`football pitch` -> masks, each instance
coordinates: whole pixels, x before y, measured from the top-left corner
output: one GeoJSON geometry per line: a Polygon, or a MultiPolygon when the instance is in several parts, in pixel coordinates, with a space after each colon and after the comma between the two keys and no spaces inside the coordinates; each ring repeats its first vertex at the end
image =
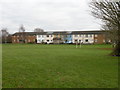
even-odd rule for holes
{"type": "Polygon", "coordinates": [[[112,47],[113,46],[104,44],[105,45],[82,45],[81,48],[76,48],[76,46],[74,45],[50,45],[30,44],[3,44],[2,47],[2,82],[3,88],[117,88],[118,86],[118,58],[113,56],[108,55],[112,52],[112,47]]]}

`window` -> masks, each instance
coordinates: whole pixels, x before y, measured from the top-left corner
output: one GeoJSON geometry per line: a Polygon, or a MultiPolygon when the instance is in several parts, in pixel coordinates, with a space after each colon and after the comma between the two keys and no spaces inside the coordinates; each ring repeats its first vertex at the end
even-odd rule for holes
{"type": "Polygon", "coordinates": [[[14,43],[16,41],[14,38],[14,43]]]}
{"type": "Polygon", "coordinates": [[[95,38],[96,37],[99,35],[95,34],[95,38]]]}
{"type": "Polygon", "coordinates": [[[76,38],[75,43],[77,40],[76,38]]]}
{"type": "Polygon", "coordinates": [[[88,42],[88,39],[86,39],[85,42],[88,42]]]}
{"type": "Polygon", "coordinates": [[[27,41],[30,42],[30,39],[27,41]]]}
{"type": "Polygon", "coordinates": [[[81,42],[81,40],[78,41],[81,42]]]}
{"type": "Polygon", "coordinates": [[[104,38],[103,41],[104,42],[105,42],[104,38]]]}
{"type": "Polygon", "coordinates": [[[46,36],[49,37],[49,35],[46,36]]]}
{"type": "Polygon", "coordinates": [[[111,40],[107,41],[110,42],[111,42],[111,40]]]}
{"type": "Polygon", "coordinates": [[[49,42],[49,40],[46,41],[49,42]]]}

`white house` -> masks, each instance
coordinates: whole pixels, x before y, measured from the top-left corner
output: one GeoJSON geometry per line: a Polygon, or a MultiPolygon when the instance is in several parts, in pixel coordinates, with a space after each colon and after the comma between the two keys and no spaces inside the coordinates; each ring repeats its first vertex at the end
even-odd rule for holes
{"type": "Polygon", "coordinates": [[[74,43],[78,42],[76,43],[80,43],[89,44],[87,43],[91,44],[94,43],[94,35],[92,34],[73,34],[72,37],[72,42],[74,43]]]}
{"type": "Polygon", "coordinates": [[[92,31],[73,31],[72,34],[72,42],[75,43],[79,43],[90,44],[94,43],[94,35],[95,31],[91,32],[92,31]]]}
{"type": "Polygon", "coordinates": [[[45,43],[45,41],[46,35],[36,35],[37,43],[45,43]]]}
{"type": "Polygon", "coordinates": [[[45,33],[39,33],[36,35],[37,43],[47,43],[48,44],[53,43],[53,37],[52,32],[47,32],[45,33]]]}
{"type": "Polygon", "coordinates": [[[54,32],[47,32],[46,36],[45,41],[47,44],[53,43],[53,34],[52,33],[54,32]]]}

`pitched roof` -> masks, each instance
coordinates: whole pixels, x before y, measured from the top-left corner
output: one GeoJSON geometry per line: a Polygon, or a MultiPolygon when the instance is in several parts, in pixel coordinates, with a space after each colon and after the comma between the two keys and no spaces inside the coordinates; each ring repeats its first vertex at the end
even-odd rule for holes
{"type": "Polygon", "coordinates": [[[105,33],[105,31],[74,31],[70,34],[101,34],[105,33]]]}
{"type": "Polygon", "coordinates": [[[52,33],[56,35],[60,34],[65,35],[63,34],[68,34],[68,32],[66,31],[63,31],[59,32],[54,32],[52,33]]]}
{"type": "Polygon", "coordinates": [[[47,32],[17,32],[13,34],[13,36],[22,35],[48,35],[46,34],[50,35],[48,34],[60,35],[58,34],[64,35],[77,34],[102,34],[106,32],[104,31],[64,31],[54,32],[51,31],[47,32]]]}
{"type": "Polygon", "coordinates": [[[13,36],[18,35],[44,35],[48,32],[16,32],[18,33],[14,33],[13,36]]]}

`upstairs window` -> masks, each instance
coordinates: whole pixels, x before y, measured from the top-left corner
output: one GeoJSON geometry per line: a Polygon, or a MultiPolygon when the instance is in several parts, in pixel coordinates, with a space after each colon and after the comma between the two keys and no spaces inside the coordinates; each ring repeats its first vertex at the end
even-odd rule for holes
{"type": "Polygon", "coordinates": [[[95,34],[95,38],[96,37],[99,35],[95,34]]]}

